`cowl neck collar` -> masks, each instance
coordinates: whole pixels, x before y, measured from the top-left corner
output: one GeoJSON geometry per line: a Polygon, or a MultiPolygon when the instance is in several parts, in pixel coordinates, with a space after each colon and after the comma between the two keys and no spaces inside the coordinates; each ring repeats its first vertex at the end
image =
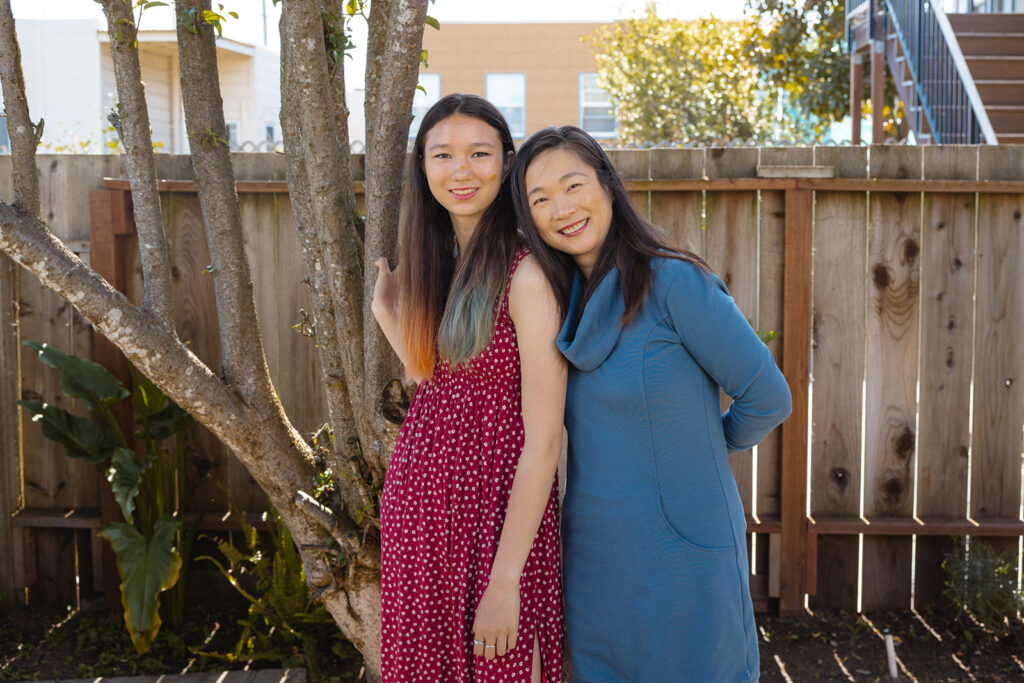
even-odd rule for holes
{"type": "Polygon", "coordinates": [[[595,370],[608,358],[615,346],[622,330],[621,321],[625,308],[617,268],[613,268],[603,278],[584,307],[583,298],[586,283],[581,273],[577,268],[573,280],[568,313],[557,339],[557,345],[567,360],[580,370],[587,372],[595,370]]]}

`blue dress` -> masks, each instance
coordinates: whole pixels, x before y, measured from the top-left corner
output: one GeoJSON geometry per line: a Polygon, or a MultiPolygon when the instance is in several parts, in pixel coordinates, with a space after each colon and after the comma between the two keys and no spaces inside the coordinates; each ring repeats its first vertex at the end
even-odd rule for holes
{"type": "Polygon", "coordinates": [[[757,639],[749,591],[744,512],[727,455],[753,446],[786,418],[792,408],[788,386],[770,354],[717,277],[675,258],[652,259],[652,283],[645,304],[624,329],[619,322],[625,307],[616,269],[603,278],[581,314],[583,279],[577,271],[566,321],[557,342],[570,364],[566,410],[569,450],[563,518],[564,592],[572,672],[577,683],[712,681],[754,681],[759,675],[757,639]],[[719,386],[734,399],[727,412],[721,414],[719,386]]]}

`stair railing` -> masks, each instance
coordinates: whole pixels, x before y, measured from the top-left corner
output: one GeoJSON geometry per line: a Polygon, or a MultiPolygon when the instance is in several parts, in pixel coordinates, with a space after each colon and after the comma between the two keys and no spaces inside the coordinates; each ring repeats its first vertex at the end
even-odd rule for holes
{"type": "Polygon", "coordinates": [[[919,107],[916,113],[915,131],[921,131],[921,114],[925,116],[935,144],[997,144],[996,137],[947,16],[938,3],[930,0],[884,0],[888,18],[900,43],[916,89],[919,107]]]}

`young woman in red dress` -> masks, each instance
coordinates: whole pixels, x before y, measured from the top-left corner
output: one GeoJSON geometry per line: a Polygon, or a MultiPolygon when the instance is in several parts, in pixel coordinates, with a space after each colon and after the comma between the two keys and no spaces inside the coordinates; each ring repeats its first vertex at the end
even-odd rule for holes
{"type": "Polygon", "coordinates": [[[406,170],[399,244],[399,262],[394,277],[382,258],[372,307],[379,324],[418,387],[391,458],[381,500],[382,572],[382,669],[385,682],[500,682],[561,681],[562,631],[557,481],[567,370],[555,342],[560,323],[559,307],[544,274],[519,237],[507,178],[515,148],[507,124],[495,106],[477,96],[453,94],[437,102],[423,117],[406,170]]]}

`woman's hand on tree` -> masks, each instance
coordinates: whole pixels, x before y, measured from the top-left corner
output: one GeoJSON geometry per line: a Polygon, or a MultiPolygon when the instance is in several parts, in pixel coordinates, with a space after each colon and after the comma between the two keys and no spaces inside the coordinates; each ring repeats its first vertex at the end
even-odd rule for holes
{"type": "Polygon", "coordinates": [[[378,269],[378,276],[374,287],[373,298],[371,307],[375,317],[380,320],[383,313],[394,315],[397,305],[395,280],[386,257],[380,257],[373,263],[378,269]]]}

